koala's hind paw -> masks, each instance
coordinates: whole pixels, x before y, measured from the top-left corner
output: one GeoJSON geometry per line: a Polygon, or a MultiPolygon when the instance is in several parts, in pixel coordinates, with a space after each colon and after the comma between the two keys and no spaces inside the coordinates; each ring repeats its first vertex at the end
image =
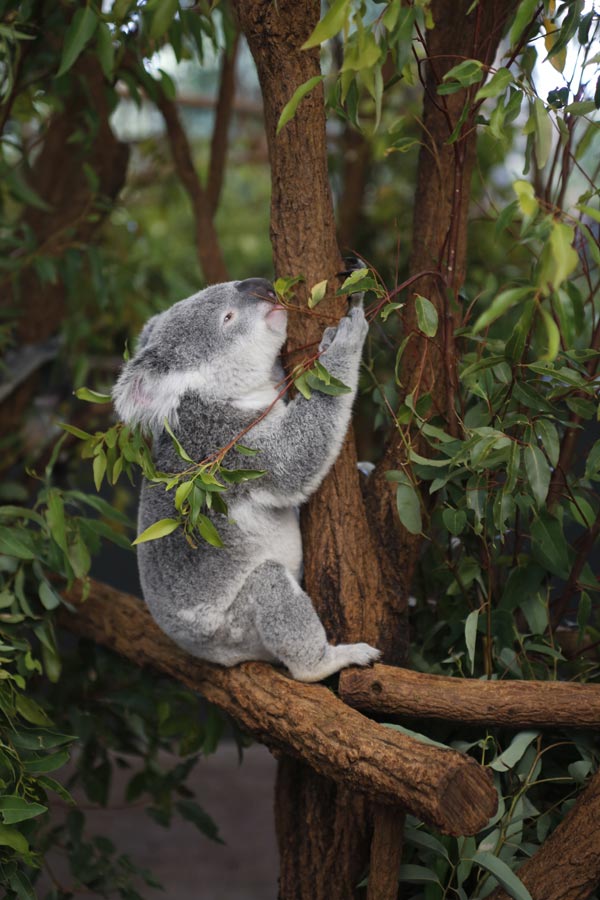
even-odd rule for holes
{"type": "Polygon", "coordinates": [[[347,666],[351,665],[366,666],[376,662],[381,656],[381,651],[365,643],[358,643],[347,645],[340,645],[339,649],[345,648],[348,660],[345,664],[347,666]]]}
{"type": "Polygon", "coordinates": [[[366,666],[376,661],[381,655],[380,651],[364,642],[355,644],[327,645],[325,653],[318,663],[309,669],[301,665],[295,665],[288,663],[291,673],[296,680],[307,682],[317,682],[350,665],[366,666]]]}

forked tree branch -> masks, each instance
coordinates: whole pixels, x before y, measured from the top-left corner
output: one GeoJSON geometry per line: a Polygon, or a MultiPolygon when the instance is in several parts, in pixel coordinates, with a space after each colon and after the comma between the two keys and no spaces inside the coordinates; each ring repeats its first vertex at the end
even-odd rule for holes
{"type": "Polygon", "coordinates": [[[180,119],[176,104],[166,96],[163,90],[159,88],[156,102],[165,122],[167,135],[176,172],[190,199],[195,223],[197,255],[205,278],[208,283],[226,282],[229,278],[214,225],[208,193],[204,188],[195,167],[188,138],[180,119]]]}
{"type": "Polygon", "coordinates": [[[340,676],[338,693],[341,699],[350,706],[373,713],[439,719],[467,724],[507,726],[513,728],[543,727],[554,728],[574,727],[600,730],[600,686],[562,682],[522,681],[518,680],[484,681],[426,674],[406,669],[380,665],[364,670],[355,668],[344,670],[340,676]]]}
{"type": "Polygon", "coordinates": [[[206,189],[210,213],[213,218],[218,207],[223,183],[228,145],[228,135],[231,119],[235,94],[235,70],[236,60],[239,43],[239,32],[237,32],[228,53],[226,48],[223,51],[220,74],[219,90],[215,110],[214,124],[212,133],[208,179],[206,189]]]}
{"type": "Polygon", "coordinates": [[[321,774],[375,798],[378,802],[402,807],[442,831],[454,835],[472,834],[482,828],[494,813],[498,801],[490,773],[468,756],[422,743],[368,719],[347,706],[323,685],[308,685],[293,680],[278,669],[263,663],[247,663],[229,669],[201,661],[182,651],[161,632],[140,600],[103,584],[92,582],[90,595],[84,603],[75,589],[65,598],[76,607],[76,612],[61,611],[60,623],[74,633],[85,636],[142,666],[147,665],[176,679],[224,709],[267,746],[301,758],[321,774]]]}

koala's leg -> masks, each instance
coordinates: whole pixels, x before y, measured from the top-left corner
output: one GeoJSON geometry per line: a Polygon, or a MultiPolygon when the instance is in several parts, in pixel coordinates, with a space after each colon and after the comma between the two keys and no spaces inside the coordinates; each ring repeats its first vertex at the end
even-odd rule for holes
{"type": "Polygon", "coordinates": [[[316,682],[349,665],[367,665],[375,661],[380,655],[379,651],[365,643],[332,645],[327,642],[325,631],[309,597],[282,564],[268,560],[255,569],[249,576],[231,608],[229,621],[232,632],[236,632],[239,626],[251,616],[254,629],[266,652],[286,665],[295,679],[307,682],[316,682]]]}

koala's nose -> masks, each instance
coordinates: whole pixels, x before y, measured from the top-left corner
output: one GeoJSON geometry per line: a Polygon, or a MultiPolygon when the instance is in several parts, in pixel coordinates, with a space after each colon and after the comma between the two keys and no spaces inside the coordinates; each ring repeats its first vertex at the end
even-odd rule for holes
{"type": "Polygon", "coordinates": [[[241,292],[250,298],[261,300],[276,300],[276,295],[272,284],[268,280],[260,278],[250,278],[236,283],[236,288],[241,292]]]}

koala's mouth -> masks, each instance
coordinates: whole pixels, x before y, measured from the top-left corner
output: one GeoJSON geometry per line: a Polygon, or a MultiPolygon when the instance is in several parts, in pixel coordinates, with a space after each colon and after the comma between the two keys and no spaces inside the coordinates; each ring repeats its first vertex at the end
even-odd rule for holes
{"type": "Polygon", "coordinates": [[[266,313],[265,319],[269,327],[274,326],[276,330],[285,325],[287,321],[287,311],[286,307],[279,303],[276,302],[269,305],[271,306],[266,313]]]}

